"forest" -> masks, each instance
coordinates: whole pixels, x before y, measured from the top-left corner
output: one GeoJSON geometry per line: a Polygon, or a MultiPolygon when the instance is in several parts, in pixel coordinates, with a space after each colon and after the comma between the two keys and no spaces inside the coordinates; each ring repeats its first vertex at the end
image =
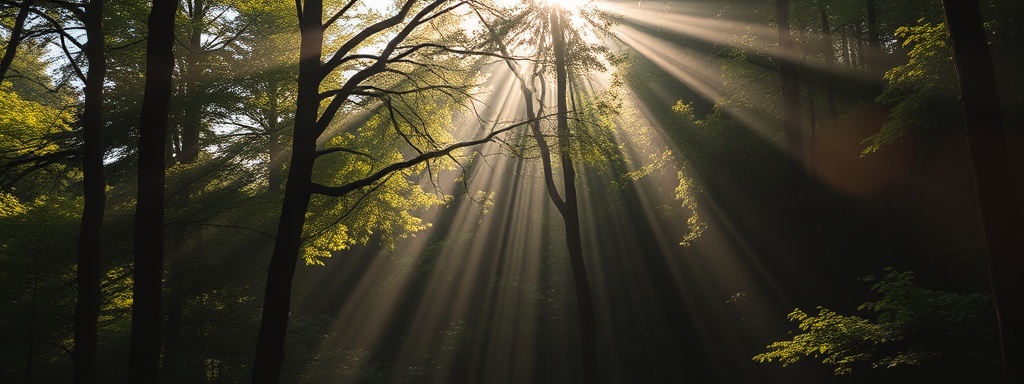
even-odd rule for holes
{"type": "Polygon", "coordinates": [[[703,383],[1024,382],[1024,2],[1017,0],[673,0],[0,0],[0,383],[703,383]]]}

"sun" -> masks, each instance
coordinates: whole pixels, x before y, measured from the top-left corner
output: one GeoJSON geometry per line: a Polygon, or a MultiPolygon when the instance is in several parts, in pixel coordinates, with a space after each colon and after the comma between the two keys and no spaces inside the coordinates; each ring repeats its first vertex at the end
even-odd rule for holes
{"type": "Polygon", "coordinates": [[[584,7],[589,1],[587,0],[543,0],[549,6],[556,6],[566,10],[576,10],[584,7]]]}

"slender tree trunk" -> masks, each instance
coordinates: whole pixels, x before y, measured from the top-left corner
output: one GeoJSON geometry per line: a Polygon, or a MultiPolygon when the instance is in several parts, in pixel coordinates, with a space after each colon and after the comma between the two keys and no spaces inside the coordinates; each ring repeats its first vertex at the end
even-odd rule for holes
{"type": "Polygon", "coordinates": [[[871,59],[876,59],[875,55],[880,53],[880,38],[877,17],[877,0],[865,0],[867,28],[867,41],[869,49],[867,53],[869,67],[878,63],[871,59]]]}
{"type": "Polygon", "coordinates": [[[582,378],[584,383],[597,383],[598,373],[596,335],[596,325],[591,291],[583,258],[581,235],[575,178],[575,172],[569,149],[570,134],[568,124],[566,51],[561,12],[556,6],[553,11],[549,14],[555,58],[557,113],[557,131],[563,175],[564,204],[561,211],[566,231],[566,237],[571,268],[573,275],[579,314],[582,360],[582,378]]]}
{"type": "Polygon", "coordinates": [[[203,97],[200,85],[201,77],[201,60],[203,53],[201,40],[204,29],[204,18],[207,4],[202,0],[192,0],[190,12],[190,28],[188,50],[186,54],[183,71],[182,84],[184,104],[183,113],[179,127],[181,144],[180,157],[176,160],[182,164],[191,164],[197,162],[200,149],[200,133],[202,126],[202,105],[203,97]]]}
{"type": "Polygon", "coordinates": [[[174,22],[177,5],[177,0],[153,0],[148,24],[149,28],[147,44],[145,92],[142,103],[139,136],[138,195],[135,222],[135,242],[132,326],[128,373],[128,381],[132,383],[158,383],[161,340],[161,308],[164,232],[163,224],[164,212],[165,162],[164,153],[167,139],[169,106],[172,89],[174,22]]]}
{"type": "MultiPolygon", "coordinates": [[[[199,137],[202,125],[202,104],[204,100],[200,84],[201,80],[203,51],[201,38],[205,27],[204,19],[207,8],[204,0],[192,0],[189,4],[189,39],[181,70],[182,71],[180,90],[183,103],[177,125],[179,134],[173,139],[180,140],[177,144],[178,150],[174,160],[179,164],[195,164],[198,160],[200,149],[199,137]]],[[[174,379],[180,372],[180,358],[182,320],[185,304],[185,273],[184,269],[189,257],[201,257],[201,251],[190,249],[189,244],[199,244],[195,239],[199,234],[191,232],[188,224],[178,223],[173,225],[173,242],[168,253],[167,267],[167,287],[166,322],[163,327],[164,343],[164,373],[174,379]]],[[[190,183],[182,187],[182,192],[175,203],[182,207],[189,205],[194,188],[190,183]]],[[[169,162],[168,168],[174,164],[169,162]]]]}
{"type": "Polygon", "coordinates": [[[98,335],[97,323],[101,304],[101,229],[104,215],[105,195],[105,185],[103,164],[104,148],[102,141],[103,122],[102,118],[103,92],[106,70],[103,20],[104,0],[93,0],[85,5],[83,21],[88,41],[86,52],[89,67],[84,89],[84,103],[82,119],[83,138],[82,157],[84,204],[78,241],[78,256],[76,273],[78,296],[74,313],[74,382],[79,383],[96,383],[96,366],[98,335]]]}
{"type": "Polygon", "coordinates": [[[274,247],[269,266],[261,321],[252,376],[252,383],[279,383],[284,357],[284,343],[287,330],[293,276],[300,252],[302,231],[311,196],[312,171],[315,158],[317,132],[316,125],[318,116],[320,75],[324,32],[321,19],[323,8],[322,0],[305,0],[301,23],[300,59],[294,133],[290,165],[274,247]]]}
{"type": "Polygon", "coordinates": [[[7,46],[6,46],[3,57],[0,60],[0,80],[4,79],[6,74],[13,62],[16,52],[24,31],[24,25],[28,15],[34,2],[33,0],[23,0],[19,7],[19,11],[15,19],[15,23],[11,30],[7,46]]]}
{"type": "Polygon", "coordinates": [[[954,61],[958,76],[965,119],[966,132],[983,228],[989,256],[990,271],[999,324],[1005,378],[1007,382],[1018,383],[1024,381],[1024,350],[1020,341],[1024,334],[1024,280],[1020,277],[1024,268],[1024,222],[1021,211],[1021,203],[1015,190],[1011,165],[996,86],[996,78],[977,0],[942,0],[953,49],[954,61]]]}

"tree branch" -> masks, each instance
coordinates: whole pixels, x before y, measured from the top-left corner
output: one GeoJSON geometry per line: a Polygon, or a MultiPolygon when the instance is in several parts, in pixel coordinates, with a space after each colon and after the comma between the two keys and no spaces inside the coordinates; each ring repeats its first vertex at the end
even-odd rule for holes
{"type": "Polygon", "coordinates": [[[492,132],[480,139],[454,144],[440,150],[423,153],[411,159],[401,162],[392,164],[367,177],[336,187],[327,186],[316,183],[312,184],[311,192],[322,195],[336,197],[341,197],[351,192],[371,185],[395,172],[406,169],[435,158],[446,156],[458,149],[485,143],[490,141],[500,134],[522,126],[527,125],[534,121],[527,121],[519,123],[492,132]]]}

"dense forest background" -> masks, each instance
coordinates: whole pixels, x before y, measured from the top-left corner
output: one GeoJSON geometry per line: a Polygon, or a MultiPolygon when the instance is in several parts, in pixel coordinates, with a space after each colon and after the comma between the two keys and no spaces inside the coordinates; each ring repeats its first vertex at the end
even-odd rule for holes
{"type": "Polygon", "coordinates": [[[729,382],[1021,382],[1021,357],[1024,158],[1024,3],[1019,0],[695,0],[679,1],[217,0],[0,0],[0,382],[306,382],[310,383],[729,382]]]}

